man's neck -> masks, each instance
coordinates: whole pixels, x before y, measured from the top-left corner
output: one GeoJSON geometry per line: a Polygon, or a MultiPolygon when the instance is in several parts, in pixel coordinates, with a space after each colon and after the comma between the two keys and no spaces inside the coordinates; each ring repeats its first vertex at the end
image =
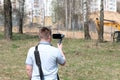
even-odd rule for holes
{"type": "Polygon", "coordinates": [[[50,41],[48,40],[41,39],[40,42],[46,42],[50,43],[50,41]]]}

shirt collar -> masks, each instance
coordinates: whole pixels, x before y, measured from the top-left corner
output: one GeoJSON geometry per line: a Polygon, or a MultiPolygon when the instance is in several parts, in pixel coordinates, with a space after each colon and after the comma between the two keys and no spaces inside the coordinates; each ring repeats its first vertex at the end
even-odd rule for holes
{"type": "Polygon", "coordinates": [[[39,44],[48,45],[52,45],[48,42],[42,41],[41,40],[39,44]]]}

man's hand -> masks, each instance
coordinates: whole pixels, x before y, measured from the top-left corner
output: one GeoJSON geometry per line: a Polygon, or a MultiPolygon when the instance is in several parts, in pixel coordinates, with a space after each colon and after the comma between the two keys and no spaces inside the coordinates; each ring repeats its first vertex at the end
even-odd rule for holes
{"type": "Polygon", "coordinates": [[[32,74],[32,66],[30,65],[26,65],[26,71],[29,78],[29,80],[31,80],[32,74]]]}
{"type": "Polygon", "coordinates": [[[57,47],[58,45],[58,49],[62,50],[62,42],[60,45],[58,42],[57,47]]]}

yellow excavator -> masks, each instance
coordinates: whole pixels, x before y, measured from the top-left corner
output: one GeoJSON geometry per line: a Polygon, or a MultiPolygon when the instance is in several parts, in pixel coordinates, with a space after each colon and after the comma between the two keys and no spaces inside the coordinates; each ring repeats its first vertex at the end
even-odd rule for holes
{"type": "MultiPolygon", "coordinates": [[[[117,29],[117,31],[114,31],[113,36],[113,41],[117,41],[116,42],[120,41],[120,23],[117,22],[113,20],[110,20],[104,19],[104,26],[111,27],[113,27],[117,29]]],[[[96,19],[96,26],[98,33],[100,30],[100,21],[97,17],[96,19]]]]}

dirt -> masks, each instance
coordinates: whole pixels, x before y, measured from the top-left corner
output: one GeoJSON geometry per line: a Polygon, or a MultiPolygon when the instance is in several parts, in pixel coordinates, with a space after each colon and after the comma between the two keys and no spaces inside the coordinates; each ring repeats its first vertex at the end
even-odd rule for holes
{"type": "MultiPolygon", "coordinates": [[[[106,11],[108,12],[104,12],[104,19],[111,20],[113,20],[119,23],[120,23],[120,14],[118,12],[114,12],[106,11]]],[[[96,18],[100,18],[100,13],[98,12],[94,12],[96,13],[92,13],[90,16],[91,19],[95,20],[96,18]]]]}

